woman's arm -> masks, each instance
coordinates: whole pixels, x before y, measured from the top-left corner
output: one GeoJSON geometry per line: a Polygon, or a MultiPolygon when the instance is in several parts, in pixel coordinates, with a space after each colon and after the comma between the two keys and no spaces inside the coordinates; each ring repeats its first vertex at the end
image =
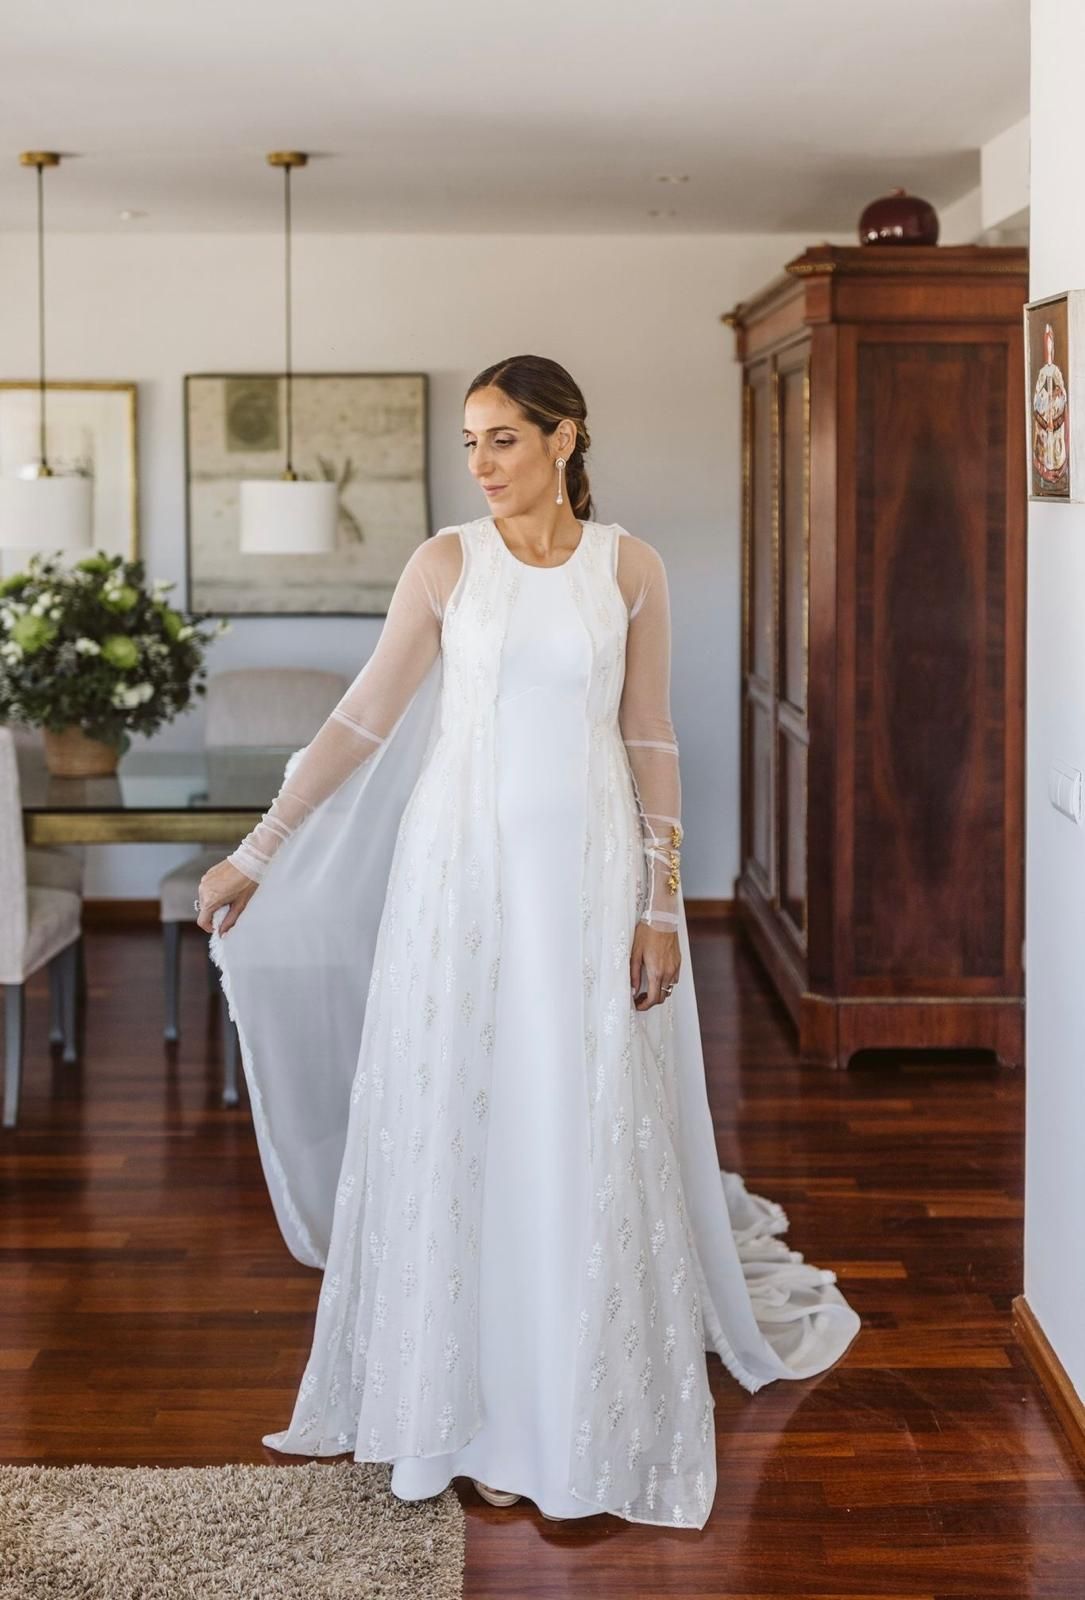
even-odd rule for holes
{"type": "Polygon", "coordinates": [[[678,926],[677,887],[682,834],[679,753],[670,710],[671,625],[668,584],[663,560],[653,546],[637,540],[626,566],[624,591],[632,595],[626,647],[626,668],[618,720],[633,776],[649,870],[649,898],[639,921],[673,932],[678,926]]]}
{"type": "Polygon", "coordinates": [[[297,760],[268,811],[226,860],[255,882],[260,882],[276,850],[385,741],[436,659],[440,646],[441,620],[447,588],[448,545],[459,545],[459,539],[433,539],[415,548],[396,585],[378,642],[371,656],[297,760]]]}

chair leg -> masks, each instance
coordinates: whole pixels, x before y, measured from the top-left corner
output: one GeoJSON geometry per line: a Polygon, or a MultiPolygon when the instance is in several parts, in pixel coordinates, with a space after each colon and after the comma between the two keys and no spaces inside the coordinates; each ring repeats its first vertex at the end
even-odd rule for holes
{"type": "Polygon", "coordinates": [[[224,1066],[224,1084],[222,1102],[224,1106],[236,1106],[239,1102],[238,1068],[239,1044],[236,1026],[229,1014],[224,994],[222,1000],[222,1043],[224,1066]]]}
{"type": "Polygon", "coordinates": [[[62,966],[63,981],[62,985],[63,1041],[62,1062],[73,1063],[78,1060],[78,1051],[76,1023],[76,997],[78,974],[78,941],[74,941],[58,956],[62,966]]]}
{"type": "Polygon", "coordinates": [[[48,1038],[50,1045],[64,1043],[64,986],[63,953],[58,953],[51,958],[48,964],[49,996],[50,1001],[48,1038]]]}
{"type": "Polygon", "coordinates": [[[163,922],[164,958],[164,979],[166,1014],[164,1037],[168,1042],[176,1042],[179,1037],[179,991],[182,924],[178,921],[163,922]]]}
{"type": "Polygon", "coordinates": [[[17,1125],[21,1085],[24,1041],[25,991],[23,984],[8,983],[3,986],[5,999],[5,1066],[3,1108],[3,1128],[13,1128],[17,1125]]]}
{"type": "Polygon", "coordinates": [[[86,1004],[87,986],[85,956],[85,939],[82,930],[77,945],[77,993],[79,1000],[86,1004]]]}

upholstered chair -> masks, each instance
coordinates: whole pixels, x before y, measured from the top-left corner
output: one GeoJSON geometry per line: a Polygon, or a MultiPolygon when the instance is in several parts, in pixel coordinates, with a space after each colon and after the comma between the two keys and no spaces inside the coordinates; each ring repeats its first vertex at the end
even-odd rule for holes
{"type": "MultiPolygon", "coordinates": [[[[83,896],[85,877],[85,847],[81,845],[58,845],[30,846],[25,847],[26,877],[29,885],[35,887],[60,888],[83,896]]],[[[20,723],[5,724],[12,730],[16,749],[29,748],[41,753],[42,737],[40,728],[20,723]]],[[[84,942],[81,934],[76,956],[79,993],[85,994],[85,975],[84,942]]]]}
{"type": "Polygon", "coordinates": [[[11,729],[0,725],[0,985],[4,991],[5,1047],[3,1126],[11,1129],[17,1125],[23,1069],[25,1021],[25,984],[42,967],[48,965],[50,992],[50,1043],[62,1043],[65,1063],[77,1060],[76,1021],[77,949],[81,936],[81,895],[71,889],[28,882],[15,737],[11,729]]]}

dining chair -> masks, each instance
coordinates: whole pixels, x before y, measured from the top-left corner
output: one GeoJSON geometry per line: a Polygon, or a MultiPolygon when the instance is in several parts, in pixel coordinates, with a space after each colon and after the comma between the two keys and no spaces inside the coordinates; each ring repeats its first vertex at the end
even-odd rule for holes
{"type": "MultiPolygon", "coordinates": [[[[205,748],[279,746],[293,750],[307,744],[350,685],[344,675],[320,670],[292,668],[236,668],[209,676],[206,697],[205,748]]],[[[195,922],[195,897],[201,877],[233,848],[232,844],[199,852],[164,874],[159,883],[160,914],[163,930],[165,997],[164,1039],[173,1043],[179,1039],[179,997],[181,937],[185,922],[195,922]]],[[[236,1031],[222,995],[224,1081],[223,1104],[238,1104],[238,1045],[236,1031]]],[[[213,993],[220,988],[220,978],[207,943],[208,982],[213,993]]]]}
{"type": "Polygon", "coordinates": [[[25,1038],[25,986],[28,979],[47,963],[50,989],[50,1043],[62,1043],[65,1063],[77,1060],[76,1019],[77,949],[81,936],[81,895],[66,888],[30,884],[27,877],[19,777],[14,734],[8,726],[0,726],[0,985],[4,994],[5,1032],[3,1127],[9,1129],[17,1126],[22,1078],[25,1038]]]}
{"type": "MultiPolygon", "coordinates": [[[[84,896],[85,878],[85,845],[25,845],[26,876],[29,886],[62,889],[84,896]]],[[[14,722],[2,725],[11,728],[16,749],[27,748],[40,753],[42,749],[41,728],[14,722]]],[[[86,984],[84,939],[81,932],[76,957],[79,995],[85,996],[86,984]]]]}

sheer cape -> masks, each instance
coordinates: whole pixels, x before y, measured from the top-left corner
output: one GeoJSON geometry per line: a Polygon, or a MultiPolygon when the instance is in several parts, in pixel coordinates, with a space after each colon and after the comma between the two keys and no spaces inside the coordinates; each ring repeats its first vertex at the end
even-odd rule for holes
{"type": "MultiPolygon", "coordinates": [[[[477,1209],[483,1160],[493,1000],[500,969],[500,887],[492,827],[493,704],[503,625],[518,565],[490,519],[441,530],[403,585],[399,622],[427,605],[437,621],[434,654],[409,657],[407,683],[385,701],[385,721],[342,707],[369,737],[335,717],[287,764],[282,801],[318,739],[339,750],[333,720],[354,745],[330,781],[310,762],[308,798],[258,863],[263,885],[225,938],[215,928],[210,945],[238,1031],[262,1162],[280,1230],[297,1260],[326,1270],[317,1323],[327,1368],[307,1370],[302,1391],[312,1398],[310,1453],[353,1451],[359,1460],[445,1452],[468,1439],[480,1420],[477,1372],[477,1209]],[[399,1309],[419,1305],[409,1328],[399,1309]]],[[[617,526],[587,523],[569,576],[595,651],[589,703],[591,824],[584,845],[584,994],[585,1108],[591,1131],[593,1207],[585,1221],[579,1344],[576,1433],[570,1456],[570,1492],[633,1520],[702,1527],[715,1494],[715,1442],[702,1353],[712,1348],[745,1389],[822,1372],[846,1350],[859,1321],[827,1273],[782,1244],[787,1216],[717,1164],[682,891],[660,887],[651,821],[679,818],[676,748],[666,700],[670,631],[633,643],[633,618],[666,592],[658,553],[617,526]],[[627,961],[635,921],[670,917],[679,934],[683,970],[670,999],[642,1014],[631,1008],[627,961]],[[654,685],[636,722],[637,652],[654,685]]],[[[370,687],[383,695],[385,662],[370,687]]]]}

